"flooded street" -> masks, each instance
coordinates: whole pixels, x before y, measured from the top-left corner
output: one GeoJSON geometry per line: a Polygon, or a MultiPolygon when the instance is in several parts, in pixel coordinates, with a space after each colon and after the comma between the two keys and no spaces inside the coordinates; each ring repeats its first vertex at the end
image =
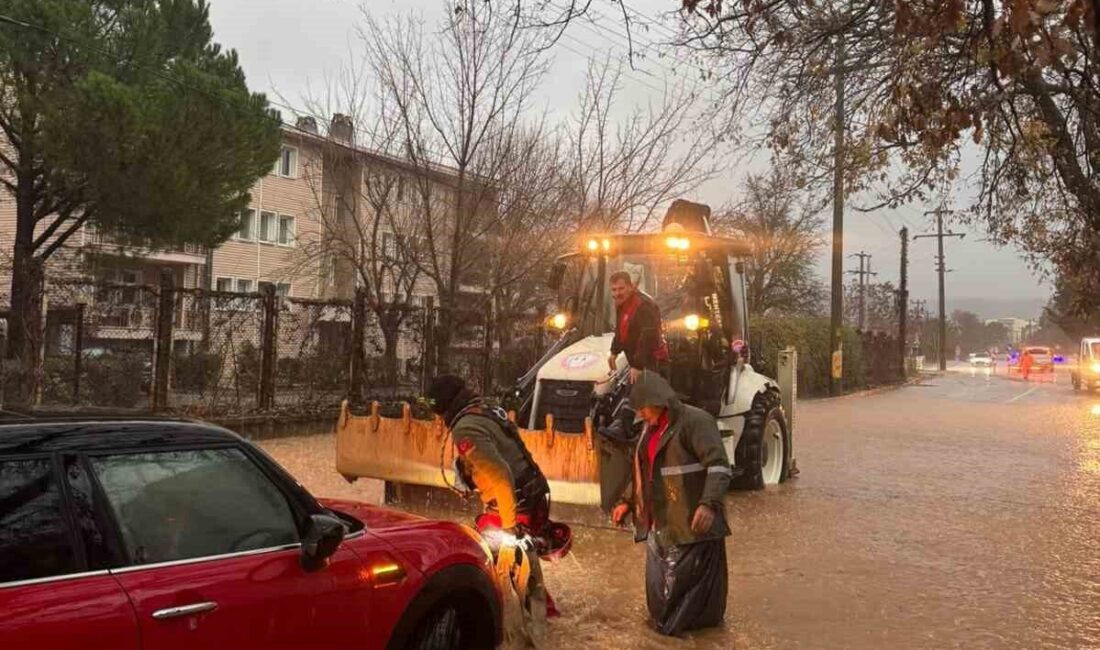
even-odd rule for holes
{"type": "MultiPolygon", "coordinates": [[[[880,394],[801,403],[796,417],[795,452],[802,476],[776,490],[730,494],[726,507],[733,534],[728,540],[730,593],[725,627],[673,641],[649,632],[645,624],[644,551],[627,533],[600,527],[575,527],[574,557],[545,568],[548,583],[564,614],[551,624],[550,648],[1100,648],[1100,396],[1074,395],[1063,375],[1054,383],[1025,383],[962,370],[880,394]]],[[[377,500],[381,491],[374,481],[348,485],[334,473],[332,439],[319,436],[268,441],[263,445],[317,494],[377,500]]]]}

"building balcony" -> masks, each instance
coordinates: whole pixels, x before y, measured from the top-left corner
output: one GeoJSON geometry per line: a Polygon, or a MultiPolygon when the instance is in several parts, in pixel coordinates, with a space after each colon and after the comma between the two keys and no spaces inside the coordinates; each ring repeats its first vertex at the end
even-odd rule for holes
{"type": "Polygon", "coordinates": [[[118,244],[111,236],[89,226],[85,232],[84,246],[101,253],[172,264],[186,264],[205,265],[210,251],[208,247],[190,244],[186,244],[181,247],[169,249],[160,249],[149,246],[118,244]]]}

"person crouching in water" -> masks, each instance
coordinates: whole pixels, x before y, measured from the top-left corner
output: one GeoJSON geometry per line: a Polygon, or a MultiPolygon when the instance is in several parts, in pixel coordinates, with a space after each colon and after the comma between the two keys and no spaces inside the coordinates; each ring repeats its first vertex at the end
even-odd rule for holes
{"type": "MultiPolygon", "coordinates": [[[[456,456],[454,472],[463,485],[476,491],[486,511],[475,520],[478,531],[490,537],[490,531],[498,531],[520,540],[530,536],[534,545],[526,555],[536,597],[546,596],[545,617],[558,616],[554,602],[541,583],[541,572],[537,564],[539,554],[567,553],[571,544],[571,535],[564,548],[554,545],[561,542],[561,532],[569,527],[550,521],[550,494],[548,482],[523,442],[516,427],[501,409],[490,407],[456,375],[444,374],[434,379],[426,394],[433,404],[433,411],[442,417],[445,425],[450,429],[456,456]]],[[[520,585],[520,590],[527,591],[529,585],[520,585]]]]}
{"type": "Polygon", "coordinates": [[[667,381],[655,372],[643,372],[633,386],[629,400],[646,424],[635,451],[633,479],[622,502],[612,510],[613,521],[621,526],[629,513],[633,515],[636,542],[647,542],[646,579],[646,599],[653,627],[661,634],[672,636],[686,631],[719,625],[725,614],[728,584],[725,537],[730,535],[722,502],[731,477],[730,465],[715,419],[703,410],[681,403],[667,381]]]}

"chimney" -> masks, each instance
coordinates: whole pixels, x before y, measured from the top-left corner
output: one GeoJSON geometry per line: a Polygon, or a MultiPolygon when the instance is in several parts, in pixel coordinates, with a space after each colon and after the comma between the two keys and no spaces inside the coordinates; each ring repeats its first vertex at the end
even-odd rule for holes
{"type": "Polygon", "coordinates": [[[349,145],[354,144],[354,134],[352,121],[350,116],[338,113],[333,115],[329,128],[329,137],[349,145]]]}
{"type": "Polygon", "coordinates": [[[314,134],[318,134],[318,127],[315,118],[311,116],[299,116],[296,121],[296,128],[302,131],[314,134]]]}

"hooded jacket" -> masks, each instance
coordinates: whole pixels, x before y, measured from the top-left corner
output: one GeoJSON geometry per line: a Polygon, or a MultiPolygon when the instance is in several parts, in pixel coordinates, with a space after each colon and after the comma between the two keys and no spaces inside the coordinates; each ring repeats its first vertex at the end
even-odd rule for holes
{"type": "Polygon", "coordinates": [[[635,449],[633,478],[627,489],[625,500],[632,505],[636,542],[645,541],[652,531],[659,546],[666,547],[722,538],[730,534],[724,513],[722,498],[727,491],[731,475],[730,464],[715,419],[705,411],[682,403],[666,380],[654,372],[646,372],[635,382],[629,400],[636,410],[646,406],[667,407],[669,423],[659,441],[653,467],[650,473],[647,448],[655,427],[647,426],[635,449]],[[700,504],[710,505],[716,516],[710,530],[700,535],[691,530],[691,524],[695,511],[700,504]]]}
{"type": "Polygon", "coordinates": [[[484,507],[498,511],[503,529],[516,527],[516,515],[532,505],[524,501],[544,498],[548,491],[546,479],[519,438],[508,435],[501,421],[503,414],[496,414],[469,390],[463,387],[452,397],[442,413],[445,423],[451,430],[454,447],[463,467],[476,488],[484,507]]]}

